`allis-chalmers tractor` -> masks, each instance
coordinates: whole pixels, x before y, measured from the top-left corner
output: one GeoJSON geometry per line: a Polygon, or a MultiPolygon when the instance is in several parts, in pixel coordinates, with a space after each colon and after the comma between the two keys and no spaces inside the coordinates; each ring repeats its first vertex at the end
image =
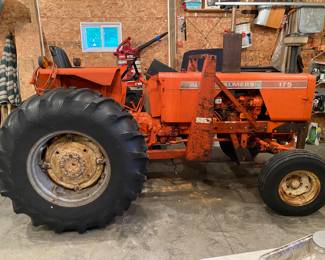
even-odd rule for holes
{"type": "Polygon", "coordinates": [[[275,154],[259,175],[259,191],[265,203],[272,209],[282,215],[308,215],[321,208],[325,201],[325,163],[320,157],[303,150],[311,115],[315,86],[315,77],[308,74],[287,74],[275,72],[216,73],[216,56],[204,56],[203,71],[197,71],[197,57],[192,57],[188,70],[184,72],[168,72],[164,69],[146,78],[139,70],[136,62],[142,49],[158,39],[140,48],[131,48],[130,39],[123,42],[116,54],[120,62],[117,68],[83,68],[76,62],[73,68],[62,49],[51,47],[53,62],[40,61],[40,66],[34,74],[33,81],[37,94],[30,98],[11,113],[0,132],[0,178],[4,188],[2,194],[10,198],[15,212],[29,214],[35,226],[46,225],[57,232],[75,230],[82,233],[90,228],[103,227],[125,211],[141,191],[146,177],[147,160],[182,159],[186,161],[211,161],[213,144],[219,142],[222,150],[234,161],[241,162],[253,161],[259,152],[275,154]],[[136,98],[128,99],[133,87],[141,94],[136,98]]]}

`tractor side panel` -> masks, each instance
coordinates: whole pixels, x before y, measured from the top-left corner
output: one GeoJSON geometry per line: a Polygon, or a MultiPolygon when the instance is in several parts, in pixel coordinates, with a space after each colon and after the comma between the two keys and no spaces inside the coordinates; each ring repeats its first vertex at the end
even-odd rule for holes
{"type": "Polygon", "coordinates": [[[163,122],[178,123],[187,123],[191,122],[196,112],[197,108],[198,93],[198,89],[200,85],[201,77],[201,73],[190,72],[186,73],[161,73],[163,77],[159,77],[161,96],[161,102],[162,106],[161,111],[161,117],[163,122]]]}
{"type": "Polygon", "coordinates": [[[146,88],[144,90],[144,94],[145,98],[144,105],[147,112],[153,117],[160,117],[161,115],[161,111],[162,107],[161,102],[161,85],[159,81],[157,76],[154,76],[149,79],[146,84],[146,88]]]}
{"type": "MultiPolygon", "coordinates": [[[[286,83],[280,88],[271,88],[266,86],[260,91],[270,117],[272,121],[307,121],[311,119],[313,99],[316,84],[315,77],[310,75],[306,75],[304,79],[298,79],[290,81],[283,81],[286,83]]],[[[278,84],[282,84],[280,80],[278,84]]]]}
{"type": "MultiPolygon", "coordinates": [[[[308,74],[259,73],[217,73],[217,77],[231,90],[259,90],[265,103],[268,113],[272,121],[305,121],[310,119],[314,92],[315,88],[315,77],[308,74]]],[[[198,91],[201,84],[201,73],[193,72],[185,73],[159,73],[158,79],[156,78],[157,83],[149,84],[149,89],[155,89],[155,98],[150,98],[151,112],[153,116],[161,116],[162,122],[179,123],[187,123],[191,122],[196,112],[197,108],[198,91]]]]}
{"type": "Polygon", "coordinates": [[[167,122],[184,123],[191,122],[197,109],[198,90],[180,90],[170,89],[162,93],[162,105],[163,103],[162,112],[162,121],[167,122]]]}

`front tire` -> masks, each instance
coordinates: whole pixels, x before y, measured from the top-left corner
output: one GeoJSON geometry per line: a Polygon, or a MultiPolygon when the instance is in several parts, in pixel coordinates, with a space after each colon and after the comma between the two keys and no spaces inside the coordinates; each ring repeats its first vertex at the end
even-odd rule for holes
{"type": "Polygon", "coordinates": [[[121,215],[141,191],[146,174],[147,155],[144,137],[139,133],[137,124],[132,115],[124,111],[120,105],[111,99],[103,97],[89,89],[69,89],[59,88],[48,92],[41,96],[33,96],[11,114],[0,132],[0,178],[3,183],[6,195],[12,200],[14,210],[17,214],[22,213],[30,216],[35,226],[45,225],[57,232],[70,231],[77,231],[82,233],[91,228],[103,227],[114,219],[115,215],[121,215]]]}
{"type": "Polygon", "coordinates": [[[292,216],[303,216],[311,214],[319,210],[325,203],[325,161],[317,155],[311,153],[303,150],[295,150],[283,152],[272,157],[272,158],[264,168],[259,176],[259,191],[264,202],[273,210],[281,215],[292,216]]]}

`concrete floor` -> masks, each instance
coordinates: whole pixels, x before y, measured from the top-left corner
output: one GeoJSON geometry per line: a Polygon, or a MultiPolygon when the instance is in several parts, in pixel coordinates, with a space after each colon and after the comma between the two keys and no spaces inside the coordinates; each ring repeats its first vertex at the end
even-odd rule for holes
{"type": "MultiPolygon", "coordinates": [[[[15,215],[12,210],[10,200],[0,197],[0,259],[10,260],[15,259],[76,259],[80,260],[87,259],[147,259],[151,260],[166,259],[183,259],[190,260],[277,247],[311,233],[325,228],[325,207],[318,212],[308,217],[282,217],[272,212],[262,203],[257,190],[257,175],[260,167],[248,165],[239,167],[232,162],[219,162],[207,164],[208,174],[198,178],[184,179],[176,177],[172,178],[166,174],[174,169],[174,165],[170,162],[155,163],[150,166],[151,175],[157,177],[147,180],[145,191],[124,216],[116,219],[115,223],[102,230],[95,230],[82,235],[75,233],[56,234],[43,227],[35,228],[31,225],[30,219],[23,215],[15,215]],[[164,178],[156,178],[164,174],[164,178]]],[[[308,148],[325,157],[325,145],[317,147],[313,146],[308,148]]],[[[268,158],[263,155],[258,155],[257,162],[263,162],[268,158]]],[[[226,159],[223,155],[221,160],[226,159]]]]}

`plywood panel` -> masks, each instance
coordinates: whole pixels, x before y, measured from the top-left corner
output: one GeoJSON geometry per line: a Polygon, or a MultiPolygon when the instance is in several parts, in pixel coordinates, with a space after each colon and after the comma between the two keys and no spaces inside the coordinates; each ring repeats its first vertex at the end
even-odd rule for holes
{"type": "Polygon", "coordinates": [[[38,35],[35,26],[31,21],[33,10],[30,9],[31,0],[5,0],[3,11],[0,16],[0,57],[2,56],[3,48],[5,43],[5,39],[9,31],[14,32],[15,36],[18,59],[20,86],[21,93],[23,100],[35,93],[33,87],[29,83],[33,71],[37,66],[37,58],[40,52],[39,50],[38,35]]]}
{"type": "MultiPolygon", "coordinates": [[[[70,1],[60,0],[56,1],[40,0],[43,27],[46,40],[49,45],[56,45],[64,48],[70,57],[81,57],[83,66],[116,66],[116,60],[112,53],[83,53],[81,49],[80,22],[122,22],[122,32],[123,38],[130,36],[136,46],[151,39],[155,36],[163,32],[167,31],[167,4],[166,0],[150,1],[141,0],[137,1],[129,0],[124,1],[110,0],[96,0],[90,1],[68,0],[70,1]]],[[[153,58],[157,58],[166,63],[168,62],[168,54],[167,39],[164,39],[162,42],[145,51],[142,57],[142,61],[145,67],[149,66],[153,58]]]]}
{"type": "Polygon", "coordinates": [[[30,14],[28,6],[26,6],[26,1],[28,0],[5,0],[4,2],[4,6],[2,11],[0,14],[0,57],[1,57],[3,49],[5,42],[5,38],[9,31],[14,31],[15,26],[17,22],[21,23],[30,22],[30,14]]]}
{"type": "MultiPolygon", "coordinates": [[[[42,18],[46,38],[49,44],[55,44],[65,48],[71,57],[78,57],[82,58],[84,66],[113,66],[117,63],[111,53],[81,53],[80,32],[79,26],[80,22],[93,22],[97,21],[108,22],[122,22],[123,32],[123,37],[131,36],[136,44],[139,44],[150,39],[155,35],[167,30],[167,0],[148,1],[144,0],[135,1],[131,0],[119,1],[121,0],[95,0],[91,1],[67,0],[41,0],[42,18]]],[[[187,15],[187,40],[183,45],[177,49],[177,67],[179,67],[182,59],[183,53],[191,49],[204,48],[221,48],[223,40],[223,32],[230,29],[231,21],[231,13],[185,14],[181,8],[180,1],[177,1],[177,15],[187,15]]],[[[242,51],[242,65],[269,65],[273,49],[276,42],[277,30],[252,24],[253,46],[247,49],[242,51]]],[[[145,67],[149,66],[153,58],[157,58],[166,63],[168,62],[168,49],[166,38],[163,42],[148,50],[143,54],[142,61],[145,67]]],[[[253,15],[238,15],[237,23],[253,21],[253,15]]]]}
{"type": "MultiPolygon", "coordinates": [[[[136,46],[148,40],[154,36],[167,30],[167,0],[83,0],[40,0],[41,14],[45,38],[49,44],[57,45],[65,49],[70,57],[81,57],[83,66],[116,66],[116,61],[112,53],[82,53],[80,38],[80,22],[122,22],[123,38],[131,35],[136,46]]],[[[27,24],[31,22],[31,15],[29,11],[29,4],[31,0],[5,0],[6,4],[4,11],[0,16],[0,55],[2,51],[5,36],[9,29],[16,28],[19,45],[19,54],[21,59],[26,58],[26,67],[22,69],[25,78],[30,78],[31,72],[36,64],[38,50],[34,48],[38,43],[38,36],[35,27],[29,29],[27,24]]],[[[184,52],[192,49],[205,48],[222,48],[223,33],[231,27],[231,13],[184,14],[178,0],[174,0],[178,2],[177,15],[187,15],[187,40],[182,47],[177,49],[177,63],[179,68],[184,52]]],[[[277,30],[252,24],[253,46],[242,51],[242,65],[269,65],[277,34],[277,30]]],[[[168,62],[168,51],[167,38],[143,53],[142,60],[144,67],[148,67],[154,57],[166,63],[168,62]]],[[[304,61],[307,67],[309,60],[316,53],[310,49],[303,52],[304,61]]],[[[238,15],[237,23],[254,21],[252,15],[238,15]]],[[[314,34],[314,45],[319,45],[321,41],[321,34],[314,34]]],[[[318,0],[324,2],[325,0],[318,0]]]]}
{"type": "MultiPolygon", "coordinates": [[[[181,59],[183,53],[191,49],[200,48],[222,48],[223,37],[223,33],[231,28],[231,14],[227,13],[217,13],[213,14],[209,13],[210,14],[199,14],[196,16],[192,14],[188,14],[187,21],[187,25],[188,41],[184,43],[183,48],[178,48],[178,58],[181,59]]],[[[251,27],[253,38],[253,46],[242,51],[242,65],[268,65],[272,54],[273,48],[275,44],[277,35],[277,31],[271,28],[263,27],[252,24],[251,27]]],[[[253,20],[252,16],[244,15],[238,15],[237,23],[248,22],[252,22],[253,20]]]]}
{"type": "Polygon", "coordinates": [[[38,34],[35,25],[31,23],[27,23],[17,27],[15,32],[16,36],[16,46],[17,50],[18,64],[20,84],[21,88],[20,89],[22,100],[26,99],[35,93],[34,87],[30,83],[32,76],[33,71],[38,67],[37,60],[38,56],[40,56],[40,46],[38,43],[38,34]]]}

